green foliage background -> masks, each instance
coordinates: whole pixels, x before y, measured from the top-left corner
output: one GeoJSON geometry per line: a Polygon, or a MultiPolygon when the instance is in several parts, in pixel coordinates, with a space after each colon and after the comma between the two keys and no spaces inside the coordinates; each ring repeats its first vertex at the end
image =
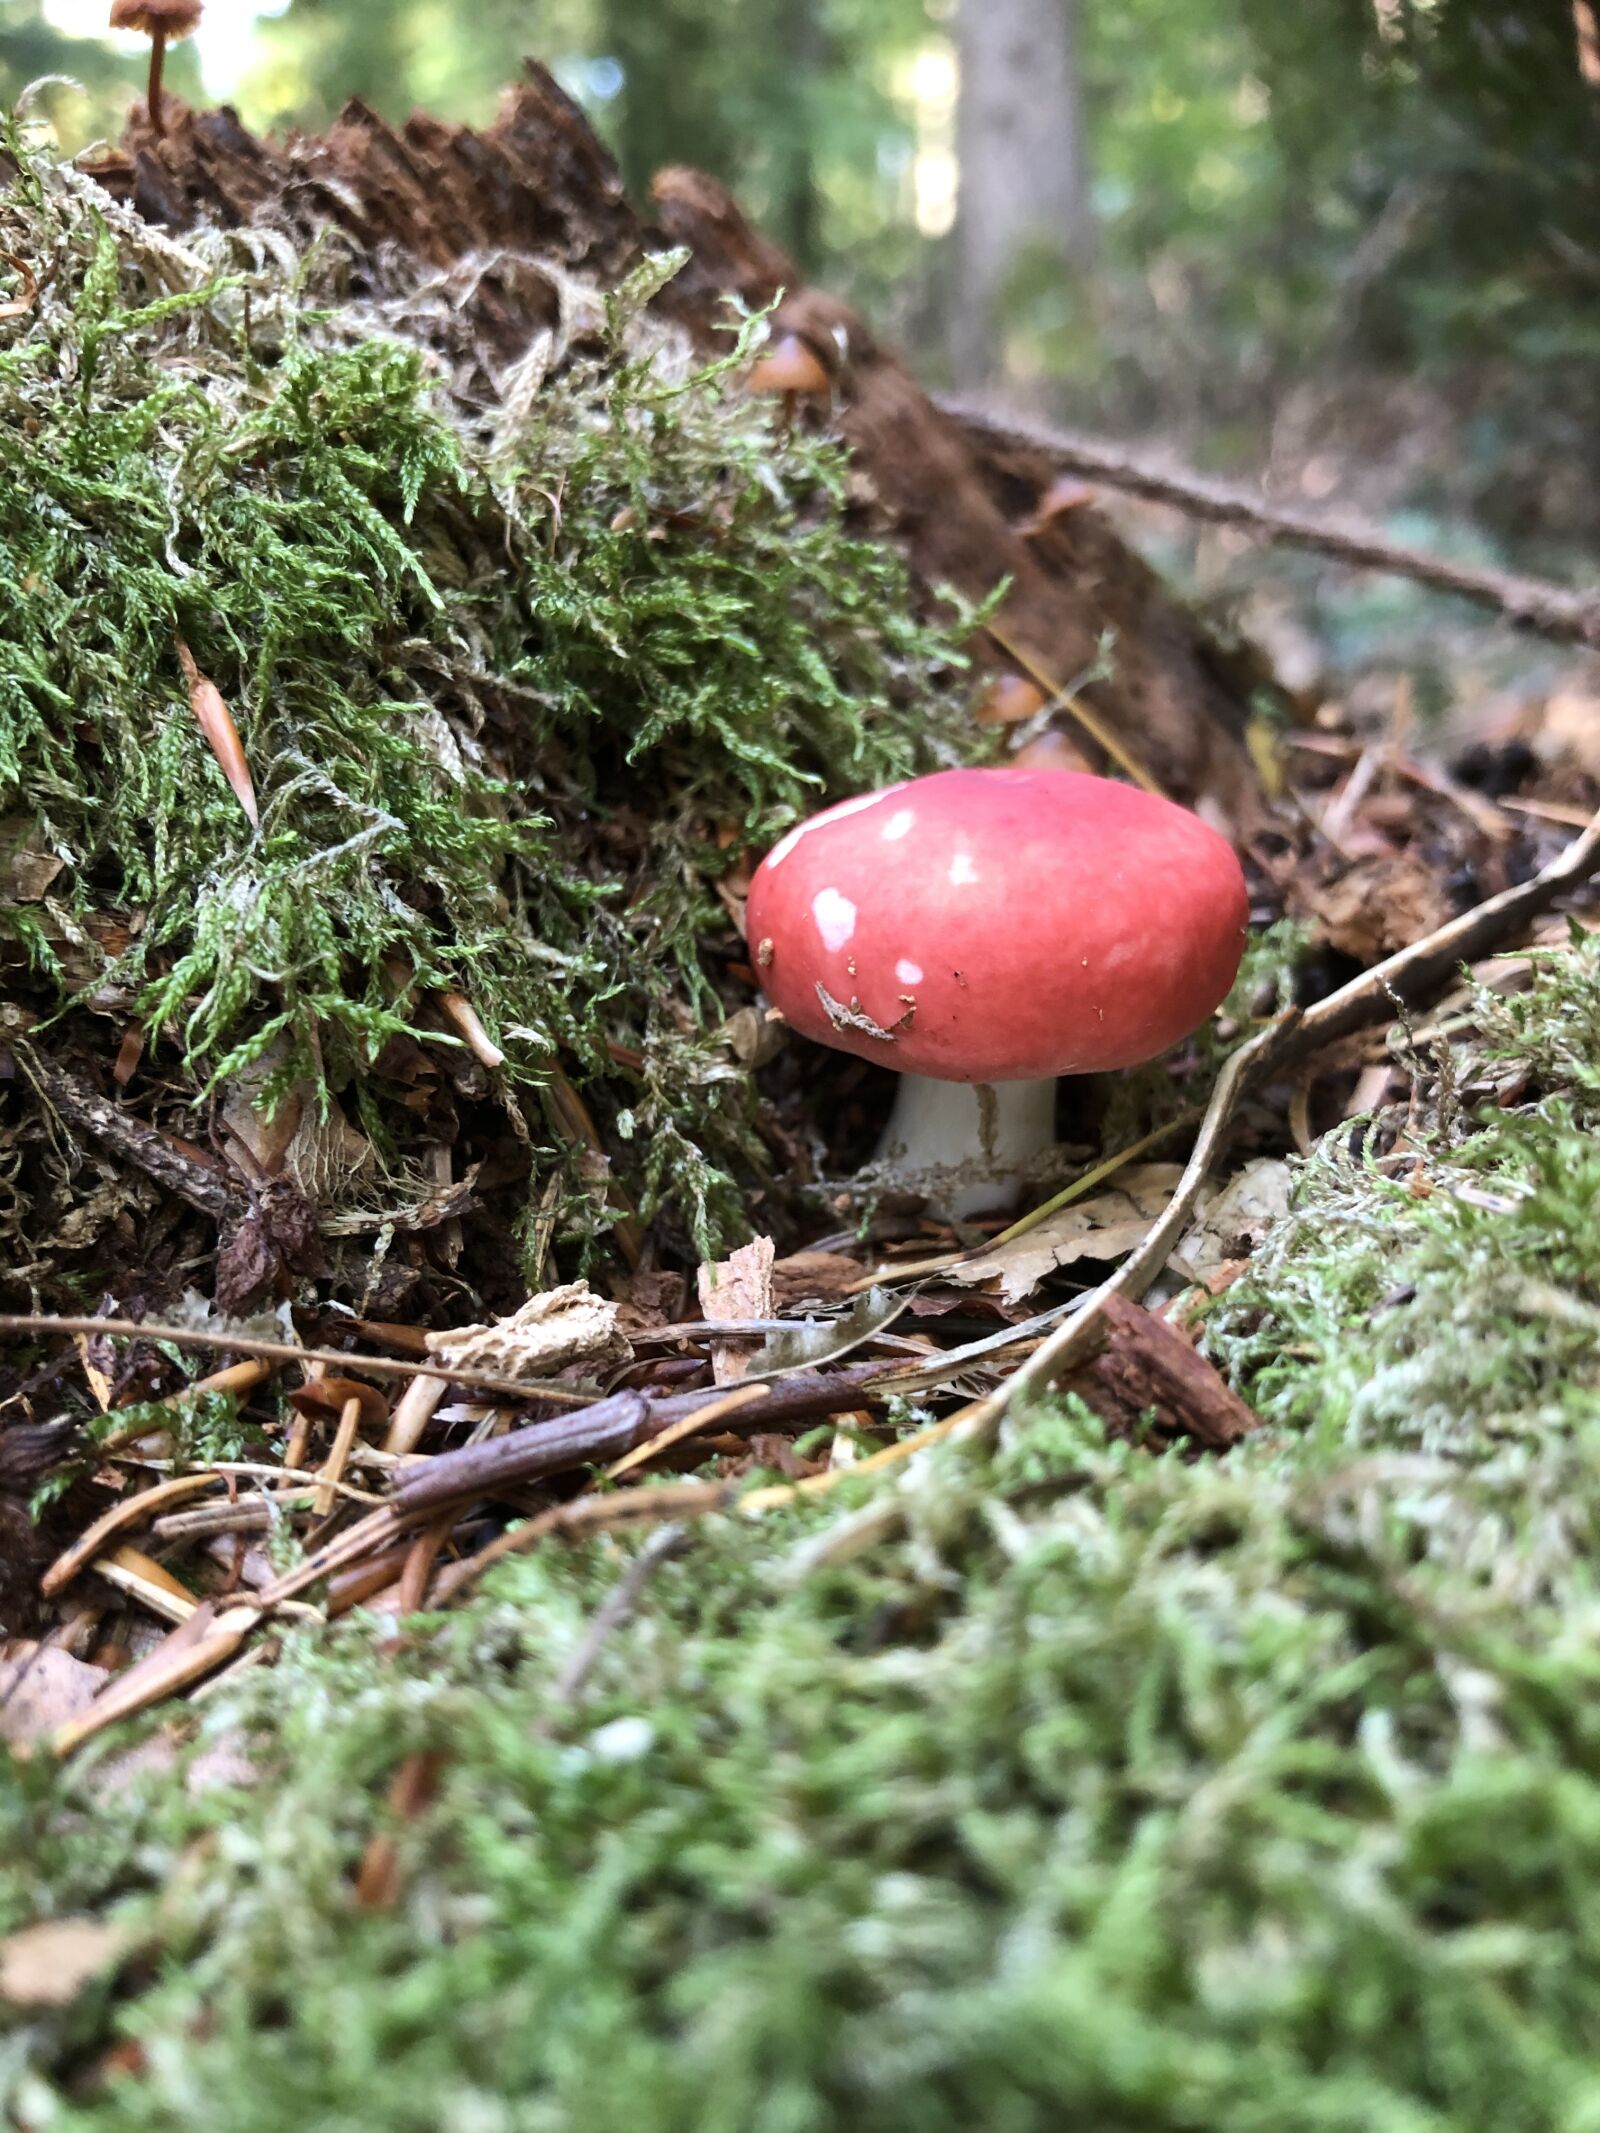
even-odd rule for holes
{"type": "MultiPolygon", "coordinates": [[[[1082,0],[1083,95],[1089,112],[1098,255],[1082,277],[1021,278],[993,332],[1014,372],[1043,382],[1078,419],[1172,431],[1222,463],[1255,463],[1291,385],[1347,373],[1421,381],[1460,417],[1457,440],[1419,500],[1480,511],[1510,537],[1593,535],[1592,485],[1560,477],[1594,435],[1600,327],[1600,88],[1583,76],[1569,0],[1333,0],[1309,9],[1248,0],[1082,0]]],[[[527,51],[552,62],[613,144],[636,191],[663,162],[693,161],[728,179],[773,233],[915,345],[923,371],[937,377],[953,293],[948,241],[918,236],[911,173],[920,125],[910,62],[950,39],[951,0],[486,0],[467,11],[429,0],[298,0],[259,24],[239,101],[252,123],[321,123],[352,93],[398,117],[414,104],[481,121],[527,51]]],[[[113,128],[139,66],[46,28],[39,0],[0,0],[0,101],[47,67],[82,77],[89,101],[56,100],[67,133],[113,128]]],[[[179,49],[175,85],[194,94],[193,58],[179,49]]]]}

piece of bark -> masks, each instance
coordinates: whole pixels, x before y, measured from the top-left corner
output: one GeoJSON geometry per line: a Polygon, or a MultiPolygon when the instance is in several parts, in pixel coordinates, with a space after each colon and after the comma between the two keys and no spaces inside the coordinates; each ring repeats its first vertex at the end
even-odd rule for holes
{"type": "Polygon", "coordinates": [[[1147,1441],[1153,1433],[1162,1442],[1183,1437],[1208,1450],[1224,1451],[1260,1426],[1256,1415],[1224,1382],[1211,1363],[1165,1321],[1119,1295],[1111,1295],[1104,1302],[1105,1340],[1097,1353],[1060,1382],[1060,1390],[1077,1393],[1115,1435],[1147,1441]]]}
{"type": "Polygon", "coordinates": [[[181,1148],[167,1136],[80,1081],[43,1055],[28,1051],[25,1062],[31,1080],[66,1123],[96,1140],[128,1167],[140,1172],[199,1212],[221,1222],[239,1222],[248,1213],[250,1201],[233,1186],[225,1171],[202,1155],[181,1148]]]}
{"type": "Polygon", "coordinates": [[[459,1369],[489,1371],[503,1378],[537,1380],[579,1362],[598,1369],[631,1361],[632,1350],[619,1325],[619,1306],[593,1293],[582,1279],[533,1295],[514,1313],[491,1324],[469,1325],[427,1335],[429,1352],[440,1360],[444,1377],[459,1369]]]}
{"type": "MultiPolygon", "coordinates": [[[[738,1248],[723,1261],[703,1263],[698,1269],[697,1291],[705,1319],[723,1322],[771,1319],[775,1314],[773,1279],[775,1248],[771,1237],[761,1236],[738,1248]]],[[[712,1344],[713,1379],[718,1386],[741,1381],[749,1369],[753,1351],[749,1345],[717,1341],[712,1344]]]]}

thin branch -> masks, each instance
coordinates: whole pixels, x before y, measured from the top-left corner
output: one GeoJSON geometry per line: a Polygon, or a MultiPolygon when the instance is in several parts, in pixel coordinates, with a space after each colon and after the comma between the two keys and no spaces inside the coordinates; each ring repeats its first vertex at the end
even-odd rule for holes
{"type": "Polygon", "coordinates": [[[607,1640],[632,1617],[647,1584],[659,1567],[685,1547],[689,1529],[682,1523],[669,1523],[650,1536],[596,1612],[579,1643],[551,1690],[552,1702],[569,1704],[577,1699],[599,1659],[607,1640]]]}
{"type": "MultiPolygon", "coordinates": [[[[723,1386],[651,1400],[635,1389],[614,1394],[579,1411],[476,1445],[466,1446],[401,1471],[396,1484],[395,1508],[408,1520],[452,1502],[489,1495],[580,1466],[617,1460],[688,1418],[729,1413],[729,1388],[723,1386]]],[[[905,1367],[891,1362],[869,1362],[826,1373],[803,1369],[771,1383],[766,1398],[749,1406],[746,1414],[765,1428],[818,1419],[863,1405],[874,1381],[905,1367]]]]}
{"type": "Polygon", "coordinates": [[[593,1395],[532,1380],[519,1380],[491,1373],[444,1366],[439,1357],[399,1358],[313,1347],[231,1332],[223,1328],[192,1328],[124,1318],[46,1314],[0,1314],[0,1336],[32,1337],[58,1333],[129,1338],[232,1353],[271,1361],[336,1366],[343,1370],[371,1376],[413,1379],[447,1372],[447,1381],[464,1389],[491,1392],[530,1405],[545,1403],[583,1407],[592,1404],[593,1395]]]}
{"type": "Polygon", "coordinates": [[[249,1199],[224,1173],[187,1154],[159,1130],[127,1112],[28,1046],[13,1045],[39,1092],[67,1124],[100,1143],[129,1168],[138,1171],[200,1213],[220,1223],[237,1221],[248,1211],[249,1199]]]}
{"type": "Polygon", "coordinates": [[[1459,563],[1389,540],[1368,527],[1271,506],[1242,490],[1178,467],[1160,466],[1102,442],[1047,427],[996,416],[958,401],[939,404],[976,439],[1035,452],[1062,471],[1090,479],[1209,522],[1233,526],[1276,543],[1320,553],[1349,566],[1408,578],[1499,613],[1516,629],[1600,650],[1600,597],[1524,576],[1459,563]]]}

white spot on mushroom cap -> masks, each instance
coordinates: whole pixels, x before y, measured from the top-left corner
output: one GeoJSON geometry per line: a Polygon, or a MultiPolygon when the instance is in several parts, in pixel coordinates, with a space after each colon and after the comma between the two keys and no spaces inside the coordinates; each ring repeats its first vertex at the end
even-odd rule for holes
{"type": "Polygon", "coordinates": [[[970,853],[966,851],[957,851],[953,857],[948,872],[948,881],[952,886],[975,885],[979,879],[976,867],[970,853]]]}
{"type": "Polygon", "coordinates": [[[902,958],[895,964],[895,977],[899,983],[910,986],[919,985],[923,980],[924,972],[921,966],[908,959],[902,958]]]}
{"type": "Polygon", "coordinates": [[[841,803],[819,815],[795,826],[783,836],[767,856],[764,863],[768,870],[781,864],[808,833],[873,807],[902,789],[903,782],[877,792],[860,795],[841,803]]]}
{"type": "Polygon", "coordinates": [[[846,945],[854,935],[857,915],[857,906],[836,888],[828,887],[818,892],[812,903],[812,914],[825,948],[831,953],[836,953],[846,945]]]}
{"type": "Polygon", "coordinates": [[[883,827],[881,833],[882,840],[888,842],[898,841],[906,836],[914,826],[915,817],[914,810],[910,808],[900,808],[883,827]]]}

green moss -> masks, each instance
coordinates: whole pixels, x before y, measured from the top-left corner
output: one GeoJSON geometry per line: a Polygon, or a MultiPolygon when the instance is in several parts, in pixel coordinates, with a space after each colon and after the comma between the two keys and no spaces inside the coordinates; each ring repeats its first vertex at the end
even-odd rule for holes
{"type": "Polygon", "coordinates": [[[1571,1431],[1600,1407],[1600,1005],[1600,935],[1576,931],[1569,950],[1536,958],[1534,989],[1510,1000],[1482,991],[1473,1010],[1483,1041],[1470,1072],[1485,1078],[1476,1099],[1447,1052],[1415,1063],[1422,1089],[1416,1154],[1374,1154],[1375,1137],[1361,1126],[1326,1138],[1298,1173],[1293,1210],[1209,1321],[1209,1344],[1268,1418],[1356,1443],[1407,1444],[1520,1465],[1535,1455],[1552,1490],[1578,1485],[1585,1475],[1562,1473],[1571,1431]],[[1524,1088],[1523,1101],[1506,1106],[1482,1100],[1496,1073],[1506,1089],[1524,1088]]]}
{"type": "Polygon", "coordinates": [[[269,1061],[268,1102],[302,1079],[347,1095],[384,1156],[404,1162],[404,1123],[373,1074],[386,1040],[422,1028],[439,1045],[428,996],[462,990],[505,1048],[511,1099],[551,1071],[609,1084],[639,1123],[630,1186],[709,1248],[743,1223],[738,1185],[760,1168],[746,1085],[712,1040],[727,1010],[715,979],[732,940],[713,887],[740,843],[763,841],[816,802],[930,765],[950,743],[954,639],[920,625],[899,559],[849,527],[840,452],[781,428],[716,365],[696,367],[644,308],[671,262],[604,298],[584,290],[587,324],[490,414],[453,395],[437,355],[404,333],[404,307],[337,302],[338,258],[284,259],[246,238],[203,233],[180,249],[112,213],[80,180],[37,159],[10,133],[22,169],[0,205],[4,250],[55,264],[35,308],[0,323],[0,814],[65,864],[43,903],[0,888],[0,918],[57,1000],[122,995],[201,1088],[269,1061]],[[255,837],[190,715],[176,648],[183,638],[233,710],[263,816],[255,837]],[[634,1090],[617,1087],[616,1047],[647,1059],[634,1090]]]}

